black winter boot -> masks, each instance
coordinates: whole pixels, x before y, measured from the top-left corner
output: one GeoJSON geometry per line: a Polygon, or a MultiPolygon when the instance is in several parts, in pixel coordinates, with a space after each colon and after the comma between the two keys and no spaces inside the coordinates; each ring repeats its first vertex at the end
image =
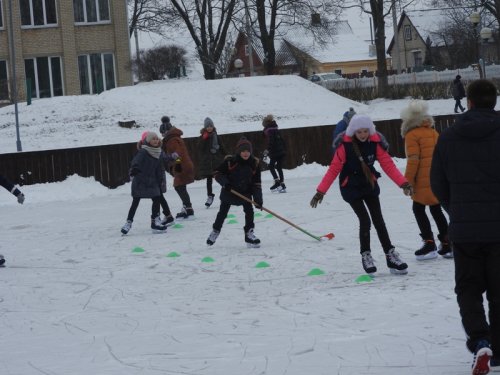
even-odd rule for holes
{"type": "Polygon", "coordinates": [[[430,237],[432,238],[425,239],[423,235],[421,234],[419,235],[422,237],[423,243],[422,247],[416,251],[415,250],[415,255],[417,260],[428,260],[437,258],[437,250],[434,238],[430,237]]]}
{"type": "Polygon", "coordinates": [[[438,237],[439,241],[441,242],[439,246],[438,253],[440,255],[447,259],[453,258],[453,252],[451,247],[448,241],[448,236],[439,234],[438,237]]]}
{"type": "Polygon", "coordinates": [[[279,190],[277,190],[281,185],[281,183],[279,179],[275,179],[275,183],[270,187],[271,192],[276,192],[279,190]]]}

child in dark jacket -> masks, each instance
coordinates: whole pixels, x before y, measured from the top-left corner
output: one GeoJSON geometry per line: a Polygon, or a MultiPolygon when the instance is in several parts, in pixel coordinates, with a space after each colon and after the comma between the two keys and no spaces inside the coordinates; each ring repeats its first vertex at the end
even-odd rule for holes
{"type": "MultiPolygon", "coordinates": [[[[5,177],[2,175],[0,175],[0,185],[2,186],[16,197],[19,204],[23,204],[25,199],[25,197],[23,193],[10,181],[5,177]]],[[[3,266],[5,262],[3,255],[0,255],[0,266],[3,266]]]]}
{"type": "Polygon", "coordinates": [[[381,175],[374,169],[374,162],[378,161],[385,173],[399,186],[404,189],[404,194],[412,195],[411,186],[397,168],[382,143],[383,139],[376,131],[373,123],[368,116],[355,115],[351,120],[340,144],[336,149],[334,156],[327,172],[318,186],[317,191],[309,204],[315,209],[339,174],[339,184],[342,197],[352,208],[360,222],[359,236],[360,240],[360,251],[362,258],[362,265],[366,273],[373,273],[377,271],[371,254],[370,239],[371,219],[375,227],[384,252],[386,256],[387,265],[391,273],[400,274],[407,274],[407,264],[402,261],[391,242],[382,214],[379,198],[380,190],[377,180],[381,175]]]}
{"type": "Polygon", "coordinates": [[[284,183],[284,178],[282,164],[286,154],[285,144],[279,132],[278,126],[272,114],[269,114],[263,119],[262,124],[265,130],[263,130],[267,143],[267,147],[264,153],[264,157],[269,156],[269,168],[275,182],[270,188],[271,192],[275,192],[286,193],[286,186],[284,183]]]}
{"type": "Polygon", "coordinates": [[[260,240],[254,235],[254,213],[252,203],[245,201],[231,192],[232,189],[250,199],[253,197],[253,199],[257,205],[262,206],[263,202],[261,184],[261,174],[259,160],[252,155],[252,144],[243,136],[237,143],[234,155],[227,156],[223,163],[215,169],[214,178],[222,187],[220,197],[221,202],[218,214],[213,225],[213,229],[206,242],[210,246],[214,244],[222,228],[225,219],[232,205],[242,206],[245,214],[245,223],[244,230],[247,247],[260,247],[260,240]]]}
{"type": "Polygon", "coordinates": [[[204,125],[200,132],[199,144],[200,160],[198,167],[198,173],[201,178],[206,178],[207,198],[205,205],[208,209],[212,204],[215,196],[212,189],[213,181],[213,173],[216,167],[218,167],[223,161],[226,154],[220,138],[217,133],[216,129],[212,120],[208,116],[204,121],[204,125]]]}
{"type": "Polygon", "coordinates": [[[131,228],[134,217],[139,204],[142,198],[148,198],[152,199],[151,227],[154,233],[159,232],[164,232],[167,227],[161,223],[160,212],[161,187],[165,182],[165,175],[164,170],[159,160],[161,152],[161,141],[155,132],[145,132],[142,137],[141,147],[131,162],[130,174],[132,181],[131,191],[133,199],[128,215],[127,220],[121,230],[122,234],[127,234],[131,228]]]}

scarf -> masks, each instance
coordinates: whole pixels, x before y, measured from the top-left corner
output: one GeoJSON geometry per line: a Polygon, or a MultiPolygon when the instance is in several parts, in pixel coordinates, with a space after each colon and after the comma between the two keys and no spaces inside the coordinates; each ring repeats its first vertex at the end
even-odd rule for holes
{"type": "Polygon", "coordinates": [[[146,150],[153,158],[159,159],[161,152],[161,148],[159,147],[153,147],[146,145],[142,145],[142,147],[141,148],[146,150]]]}
{"type": "Polygon", "coordinates": [[[210,151],[212,154],[216,154],[220,147],[219,145],[218,138],[216,131],[215,130],[212,132],[211,139],[211,146],[210,151]]]}

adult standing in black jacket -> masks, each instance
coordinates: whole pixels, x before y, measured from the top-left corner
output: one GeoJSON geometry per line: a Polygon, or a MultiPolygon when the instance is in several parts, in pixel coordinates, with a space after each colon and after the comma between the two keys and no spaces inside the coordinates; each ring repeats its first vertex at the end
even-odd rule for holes
{"type": "Polygon", "coordinates": [[[465,110],[461,103],[461,99],[465,97],[465,89],[462,82],[461,81],[461,76],[457,75],[455,79],[452,83],[451,89],[453,97],[455,101],[455,105],[454,110],[455,113],[458,113],[458,107],[463,113],[465,110]]]}
{"type": "MultiPolygon", "coordinates": [[[[18,203],[23,204],[25,199],[24,194],[10,181],[5,177],[2,175],[0,175],[0,185],[10,192],[15,196],[16,196],[18,203]]],[[[3,255],[0,255],[0,267],[1,265],[2,267],[5,262],[3,255]]]]}
{"type": "Polygon", "coordinates": [[[467,337],[467,347],[474,355],[473,374],[488,374],[490,356],[492,367],[500,365],[500,193],[500,117],[494,110],[497,98],[497,89],[489,80],[476,80],[469,85],[467,91],[467,105],[469,110],[457,118],[453,126],[443,131],[438,140],[433,156],[431,171],[431,186],[434,193],[450,216],[449,237],[453,247],[455,263],[455,290],[463,324],[467,337]],[[486,292],[489,309],[489,325],[486,318],[482,295],[486,292]]]}

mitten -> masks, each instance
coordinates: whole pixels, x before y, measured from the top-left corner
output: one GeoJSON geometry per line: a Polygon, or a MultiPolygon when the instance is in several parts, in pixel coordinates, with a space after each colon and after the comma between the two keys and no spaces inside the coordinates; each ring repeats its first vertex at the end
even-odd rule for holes
{"type": "Polygon", "coordinates": [[[170,154],[170,158],[173,160],[180,159],[179,156],[180,155],[176,152],[174,152],[170,154]]]}
{"type": "Polygon", "coordinates": [[[265,158],[269,155],[269,151],[267,149],[263,151],[263,157],[265,158]]]}
{"type": "Polygon", "coordinates": [[[255,204],[255,207],[258,209],[262,210],[263,201],[259,199],[255,199],[257,200],[254,200],[255,204]]]}
{"type": "Polygon", "coordinates": [[[25,197],[23,193],[21,193],[17,195],[17,200],[19,204],[23,204],[25,199],[25,197]]]}
{"type": "Polygon", "coordinates": [[[411,196],[415,193],[414,192],[413,188],[410,183],[406,182],[399,187],[403,189],[403,193],[407,196],[411,196]]]}
{"type": "Polygon", "coordinates": [[[316,208],[318,204],[322,202],[324,195],[324,194],[318,191],[317,191],[313,197],[310,202],[310,204],[312,208],[316,208]]]}

